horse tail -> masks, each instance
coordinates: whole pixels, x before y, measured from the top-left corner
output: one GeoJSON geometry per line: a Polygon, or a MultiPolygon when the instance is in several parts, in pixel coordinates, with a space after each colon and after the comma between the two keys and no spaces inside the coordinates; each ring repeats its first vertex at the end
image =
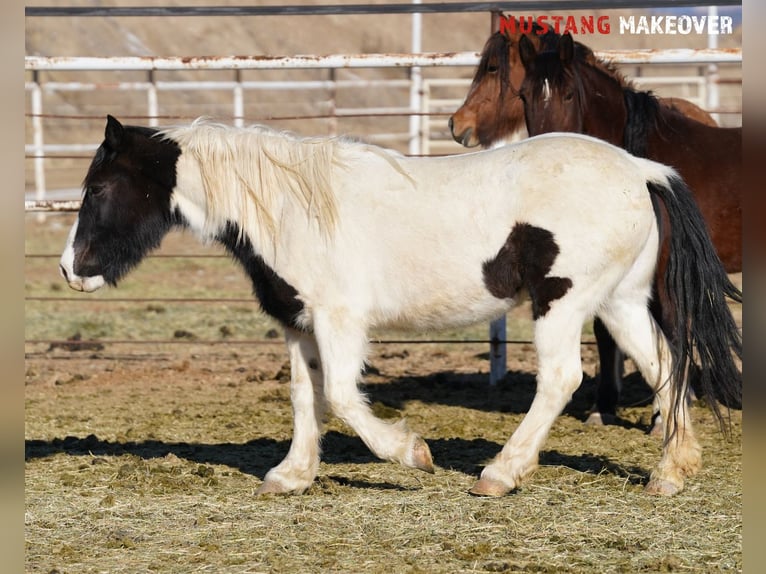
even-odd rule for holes
{"type": "Polygon", "coordinates": [[[742,362],[742,335],[727,304],[726,298],[742,303],[742,293],[730,280],[714,248],[704,220],[689,189],[677,173],[673,171],[660,179],[648,178],[647,185],[649,192],[661,200],[666,208],[670,222],[669,257],[664,283],[672,306],[673,333],[669,342],[673,360],[671,425],[675,432],[676,415],[685,396],[685,378],[696,364],[702,397],[710,406],[725,433],[727,429],[718,402],[728,407],[741,408],[742,394],[742,376],[734,356],[742,362]]]}

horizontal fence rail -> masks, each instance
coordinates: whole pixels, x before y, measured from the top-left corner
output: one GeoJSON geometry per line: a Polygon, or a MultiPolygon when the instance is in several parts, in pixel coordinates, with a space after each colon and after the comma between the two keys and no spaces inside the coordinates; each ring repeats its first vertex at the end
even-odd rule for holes
{"type": "MultiPolygon", "coordinates": [[[[476,66],[479,61],[479,52],[457,52],[451,53],[395,54],[341,54],[321,56],[300,55],[292,56],[225,56],[203,57],[158,57],[144,56],[122,57],[49,57],[29,56],[25,57],[25,68],[29,71],[83,71],[87,70],[110,71],[161,71],[228,69],[234,70],[281,69],[374,68],[380,67],[393,68],[399,67],[476,66]]],[[[742,63],[741,48],[725,49],[649,49],[597,51],[596,56],[620,64],[643,64],[742,63]]]]}
{"type": "Polygon", "coordinates": [[[346,4],[266,6],[183,6],[89,7],[26,7],[25,12],[26,17],[59,17],[63,16],[92,17],[152,17],[171,16],[194,17],[237,16],[271,16],[389,14],[495,12],[515,12],[565,10],[624,9],[647,9],[668,7],[741,6],[742,0],[523,0],[506,2],[457,2],[453,3],[435,2],[420,3],[346,4]]]}

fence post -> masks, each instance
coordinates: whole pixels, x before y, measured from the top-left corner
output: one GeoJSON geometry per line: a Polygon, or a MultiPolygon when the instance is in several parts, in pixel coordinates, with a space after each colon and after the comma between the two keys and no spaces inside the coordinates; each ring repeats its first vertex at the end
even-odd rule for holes
{"type": "Polygon", "coordinates": [[[233,105],[234,125],[237,127],[244,127],[244,92],[242,84],[242,74],[240,69],[235,69],[235,81],[236,83],[233,90],[233,99],[234,97],[233,105]]]}
{"type": "MultiPolygon", "coordinates": [[[[41,201],[45,199],[46,195],[45,166],[44,150],[43,121],[42,114],[43,110],[42,97],[42,89],[39,80],[39,73],[36,69],[33,73],[33,87],[31,93],[32,119],[33,135],[33,145],[35,157],[34,162],[35,184],[35,196],[36,200],[41,201]]],[[[37,217],[38,221],[44,221],[46,217],[44,213],[40,213],[37,217]]]]}
{"type": "MultiPolygon", "coordinates": [[[[422,117],[419,113],[422,109],[420,100],[422,89],[422,72],[420,66],[412,66],[410,70],[410,106],[412,113],[409,119],[409,153],[412,155],[420,155],[422,152],[420,143],[421,135],[421,123],[422,117]]],[[[412,34],[411,38],[412,42],[411,51],[414,55],[422,52],[422,13],[412,13],[412,34]]],[[[413,4],[420,4],[422,0],[412,0],[413,4]]]]}
{"type": "Polygon", "coordinates": [[[330,136],[336,136],[338,132],[338,121],[336,113],[337,103],[337,75],[336,68],[329,68],[329,79],[331,83],[330,94],[330,98],[328,104],[328,113],[330,117],[328,119],[328,132],[330,136]]]}
{"type": "MultiPolygon", "coordinates": [[[[496,385],[507,373],[507,345],[506,347],[507,334],[506,315],[503,316],[491,322],[489,326],[490,350],[490,371],[489,384],[492,386],[496,385]]],[[[491,34],[499,30],[499,26],[501,11],[491,11],[491,34]]]]}
{"type": "Polygon", "coordinates": [[[147,90],[147,101],[149,121],[149,125],[152,127],[158,127],[158,96],[155,78],[154,70],[148,70],[148,80],[149,84],[147,90]]]}

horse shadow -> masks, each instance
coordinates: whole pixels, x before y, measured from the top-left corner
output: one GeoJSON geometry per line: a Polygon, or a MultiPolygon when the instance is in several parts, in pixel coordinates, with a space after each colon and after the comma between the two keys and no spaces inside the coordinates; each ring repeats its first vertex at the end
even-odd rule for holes
{"type": "MultiPolygon", "coordinates": [[[[534,373],[522,371],[510,371],[494,385],[490,385],[487,372],[459,373],[444,371],[422,376],[409,376],[394,378],[382,383],[366,383],[359,386],[371,401],[396,410],[402,410],[408,401],[419,401],[425,403],[468,408],[486,412],[496,412],[512,414],[524,414],[528,412],[536,391],[536,377],[534,373]]],[[[598,379],[584,373],[582,382],[561,414],[585,422],[595,403],[598,379]]],[[[632,407],[651,405],[653,397],[652,390],[637,371],[624,376],[619,406],[632,407]]],[[[611,425],[648,432],[652,429],[650,422],[628,420],[617,415],[611,425]]],[[[373,367],[376,374],[382,374],[373,367]]]]}
{"type": "MultiPolygon", "coordinates": [[[[181,459],[204,465],[219,465],[237,469],[242,473],[263,479],[268,470],[280,462],[289,449],[290,441],[261,438],[242,443],[220,443],[214,444],[175,442],[154,440],[121,442],[102,439],[91,433],[85,437],[68,436],[62,439],[43,440],[27,439],[25,443],[25,461],[47,458],[56,454],[87,457],[114,457],[132,455],[144,460],[159,460],[172,454],[181,459]]],[[[470,439],[449,438],[428,440],[436,467],[478,477],[484,463],[502,449],[502,444],[480,438],[470,439]]],[[[583,473],[594,474],[611,473],[635,484],[645,484],[649,474],[643,469],[618,465],[605,456],[589,454],[570,455],[554,450],[543,450],[540,454],[540,465],[564,466],[583,473]]],[[[382,462],[372,454],[358,437],[331,430],[324,435],[322,461],[329,464],[369,464],[382,462]]],[[[406,489],[391,483],[375,483],[359,478],[351,479],[330,474],[329,479],[339,484],[359,488],[392,489],[406,489]]]]}
{"type": "MultiPolygon", "coordinates": [[[[172,454],[179,458],[200,464],[221,465],[263,479],[268,470],[278,464],[288,452],[291,440],[259,438],[242,443],[195,443],[154,440],[134,441],[111,441],[92,434],[85,437],[68,436],[49,440],[25,440],[25,460],[41,459],[61,453],[73,456],[91,457],[133,455],[145,460],[160,459],[172,454]]],[[[489,385],[487,373],[459,373],[444,371],[422,376],[387,377],[371,367],[384,381],[360,385],[375,409],[378,404],[388,409],[403,410],[409,401],[462,407],[487,412],[523,414],[528,411],[535,394],[536,379],[533,373],[512,370],[495,385],[489,385]]],[[[480,438],[428,438],[428,442],[436,466],[474,476],[478,476],[484,464],[501,450],[503,444],[480,438]]],[[[568,455],[555,450],[543,450],[540,454],[540,464],[562,466],[586,473],[611,473],[636,483],[648,480],[646,470],[620,466],[604,456],[589,454],[568,455]]],[[[380,462],[356,435],[332,430],[324,434],[322,461],[330,464],[368,464],[380,462]]],[[[597,380],[585,375],[583,382],[564,411],[564,415],[583,420],[593,403],[597,380]]],[[[394,485],[373,483],[331,475],[329,479],[341,484],[362,488],[399,488],[394,485]]],[[[638,374],[627,376],[626,389],[644,384],[645,403],[649,404],[652,396],[638,374]]],[[[619,420],[615,424],[640,429],[640,424],[619,420]]]]}

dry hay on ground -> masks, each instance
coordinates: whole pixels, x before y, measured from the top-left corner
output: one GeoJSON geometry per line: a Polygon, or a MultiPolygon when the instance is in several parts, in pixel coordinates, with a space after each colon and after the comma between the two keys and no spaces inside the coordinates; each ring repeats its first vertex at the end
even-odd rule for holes
{"type": "MultiPolygon", "coordinates": [[[[291,432],[291,415],[282,346],[266,345],[247,349],[188,345],[168,351],[143,347],[75,351],[59,348],[28,355],[26,390],[26,570],[46,573],[129,572],[584,572],[739,571],[742,563],[741,412],[733,413],[731,439],[725,441],[706,409],[695,405],[694,416],[704,450],[704,469],[673,499],[646,497],[641,488],[659,455],[660,442],[646,434],[649,412],[646,389],[631,376],[625,401],[621,426],[590,428],[580,422],[592,398],[593,380],[589,378],[554,427],[542,453],[540,470],[521,489],[502,499],[479,499],[466,494],[484,462],[496,453],[518,423],[535,390],[530,348],[511,347],[511,374],[495,389],[488,388],[484,345],[438,346],[374,345],[365,385],[377,415],[393,419],[405,416],[430,444],[438,470],[432,476],[375,460],[356,436],[336,420],[329,421],[319,478],[304,496],[254,498],[264,473],[287,453],[291,432]]],[[[593,349],[586,347],[586,372],[592,371],[593,349]]]]}

